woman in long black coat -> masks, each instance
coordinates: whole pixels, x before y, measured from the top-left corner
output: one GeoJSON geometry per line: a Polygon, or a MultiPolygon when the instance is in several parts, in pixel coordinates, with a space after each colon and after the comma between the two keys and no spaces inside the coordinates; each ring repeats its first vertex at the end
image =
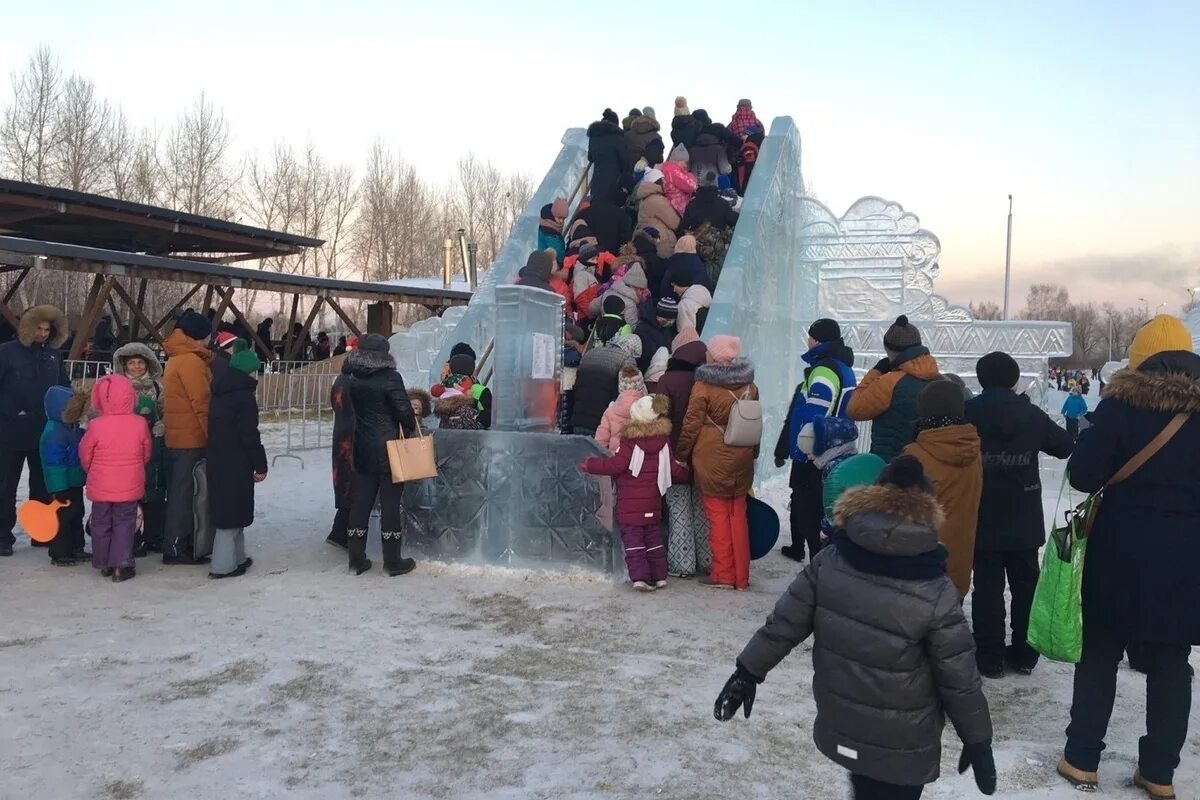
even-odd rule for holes
{"type": "Polygon", "coordinates": [[[591,124],[587,130],[589,142],[588,159],[594,166],[590,188],[592,198],[612,203],[623,204],[625,195],[632,186],[634,164],[622,130],[611,110],[606,109],[604,118],[591,124]]]}
{"type": "Polygon", "coordinates": [[[1103,741],[1115,700],[1118,665],[1125,651],[1138,652],[1139,667],[1145,670],[1147,735],[1140,740],[1137,783],[1153,797],[1175,796],[1170,787],[1186,739],[1190,713],[1192,676],[1188,661],[1192,646],[1200,643],[1200,459],[1200,357],[1190,351],[1190,335],[1177,319],[1158,317],[1141,330],[1130,352],[1130,368],[1118,372],[1106,387],[1103,400],[1091,416],[1093,425],[1080,436],[1069,465],[1070,483],[1081,492],[1097,492],[1180,413],[1190,415],[1179,431],[1130,477],[1106,490],[1087,545],[1083,590],[1083,655],[1075,670],[1073,702],[1065,752],[1058,771],[1075,785],[1095,784],[1103,741]],[[1180,350],[1152,352],[1165,344],[1180,350]]]}
{"type": "Polygon", "coordinates": [[[259,413],[255,393],[257,383],[256,376],[261,364],[253,350],[244,350],[232,356],[228,368],[218,372],[213,381],[208,417],[207,468],[207,485],[210,516],[215,532],[210,577],[221,578],[243,575],[253,561],[245,555],[244,529],[253,523],[255,503],[255,484],[266,478],[268,466],[258,427],[259,413]]]}
{"type": "Polygon", "coordinates": [[[366,536],[371,512],[378,500],[382,506],[381,531],[385,573],[390,576],[406,574],[415,568],[415,560],[401,557],[401,540],[403,529],[402,503],[404,484],[392,482],[386,442],[397,438],[402,428],[406,437],[415,435],[416,421],[403,379],[396,370],[387,339],[377,334],[369,334],[359,338],[358,347],[347,358],[352,377],[349,392],[354,414],[352,498],[348,534],[349,566],[358,575],[372,568],[371,561],[366,558],[366,536]]]}

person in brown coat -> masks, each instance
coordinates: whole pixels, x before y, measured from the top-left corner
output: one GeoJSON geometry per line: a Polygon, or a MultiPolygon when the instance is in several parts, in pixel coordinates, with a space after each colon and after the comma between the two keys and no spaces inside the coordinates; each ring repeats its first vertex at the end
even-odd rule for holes
{"type": "Polygon", "coordinates": [[[736,336],[717,335],[708,343],[707,364],[697,369],[678,449],[680,460],[691,459],[694,481],[702,496],[705,513],[709,521],[713,562],[708,584],[721,588],[749,589],[749,535],[746,511],[746,497],[752,487],[755,461],[759,448],[727,445],[723,437],[734,405],[739,399],[758,400],[752,362],[740,356],[741,342],[736,336]]]}
{"type": "Polygon", "coordinates": [[[175,329],[162,343],[168,357],[163,380],[164,421],[169,477],[163,557],[165,564],[199,564],[207,562],[206,558],[197,558],[193,552],[194,522],[194,470],[206,453],[212,375],[210,369],[213,353],[205,344],[211,333],[211,324],[204,316],[189,310],[180,317],[175,329]]]}
{"type": "Polygon", "coordinates": [[[945,512],[945,520],[938,528],[938,538],[948,551],[947,571],[962,600],[970,590],[978,515],[983,485],[981,442],[975,427],[966,421],[962,389],[948,380],[938,380],[929,384],[917,398],[916,440],[904,448],[903,453],[916,457],[934,486],[937,500],[945,512]]]}
{"type": "Polygon", "coordinates": [[[635,193],[638,203],[637,230],[652,226],[659,234],[656,246],[657,255],[663,260],[673,256],[677,240],[675,232],[681,223],[681,217],[666,197],[663,185],[664,176],[660,170],[652,169],[647,171],[642,181],[636,188],[635,193]]]}

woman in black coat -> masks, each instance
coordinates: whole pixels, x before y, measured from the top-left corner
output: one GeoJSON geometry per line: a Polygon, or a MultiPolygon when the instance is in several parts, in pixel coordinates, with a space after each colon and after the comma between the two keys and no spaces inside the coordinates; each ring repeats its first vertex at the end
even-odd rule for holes
{"type": "Polygon", "coordinates": [[[415,568],[415,560],[401,557],[403,483],[393,483],[386,447],[386,441],[397,439],[402,428],[406,437],[416,434],[416,421],[403,379],[396,370],[387,339],[377,334],[368,334],[359,338],[358,347],[346,357],[352,377],[348,392],[356,421],[352,438],[353,461],[352,496],[348,535],[349,567],[359,576],[373,565],[365,556],[367,531],[371,512],[378,499],[382,508],[381,531],[385,573],[390,576],[406,574],[415,568]]]}
{"type": "Polygon", "coordinates": [[[352,462],[353,435],[355,427],[355,417],[349,394],[349,387],[353,379],[350,372],[350,362],[347,358],[342,365],[341,372],[332,385],[330,393],[330,403],[333,414],[333,422],[331,451],[332,461],[332,475],[335,504],[335,518],[330,532],[326,539],[327,543],[347,550],[347,533],[353,493],[352,488],[353,467],[352,462]]]}
{"type": "Polygon", "coordinates": [[[1105,388],[1104,399],[1091,415],[1092,426],[1081,434],[1068,468],[1073,488],[1090,493],[1099,491],[1179,414],[1190,415],[1176,434],[1128,478],[1106,490],[1088,541],[1083,581],[1083,654],[1075,669],[1073,702],[1060,774],[1075,785],[1094,785],[1115,698],[1118,665],[1125,651],[1137,652],[1139,665],[1146,673],[1146,736],[1140,740],[1137,783],[1155,797],[1175,796],[1170,789],[1186,738],[1190,712],[1192,676],[1188,661],[1192,646],[1200,643],[1200,449],[1200,357],[1190,351],[1190,335],[1177,319],[1161,316],[1144,326],[1131,346],[1130,367],[1117,373],[1105,388]],[[1154,353],[1155,347],[1138,346],[1150,340],[1181,349],[1154,353]]]}
{"type": "Polygon", "coordinates": [[[623,205],[625,195],[632,186],[634,162],[632,158],[622,130],[613,111],[606,108],[604,118],[591,124],[587,130],[588,143],[588,159],[594,166],[590,190],[592,198],[623,205]]]}
{"type": "Polygon", "coordinates": [[[215,530],[210,578],[227,578],[244,574],[253,561],[245,555],[244,529],[253,523],[255,503],[255,484],[265,479],[269,468],[258,428],[259,414],[255,393],[257,382],[256,376],[261,364],[255,353],[248,349],[233,355],[226,369],[219,371],[213,381],[208,416],[208,438],[206,456],[207,491],[210,519],[215,530]]]}

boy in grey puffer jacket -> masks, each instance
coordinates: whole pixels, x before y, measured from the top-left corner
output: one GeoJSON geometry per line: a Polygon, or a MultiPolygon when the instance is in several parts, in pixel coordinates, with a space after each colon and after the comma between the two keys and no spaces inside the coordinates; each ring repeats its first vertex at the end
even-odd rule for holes
{"type": "Polygon", "coordinates": [[[958,771],[972,767],[979,791],[991,796],[996,786],[990,714],[975,664],[973,639],[959,605],[957,591],[945,573],[946,550],[938,543],[937,532],[943,516],[918,460],[903,455],[884,468],[876,484],[846,491],[833,511],[838,533],[782,595],[774,610],[737,659],[737,669],[719,696],[713,713],[720,721],[730,720],[742,705],[748,719],[758,683],[797,645],[815,633],[813,686],[817,709],[813,738],[822,753],[849,770],[856,798],[919,799],[924,785],[938,779],[945,714],[965,744],[958,771]]]}

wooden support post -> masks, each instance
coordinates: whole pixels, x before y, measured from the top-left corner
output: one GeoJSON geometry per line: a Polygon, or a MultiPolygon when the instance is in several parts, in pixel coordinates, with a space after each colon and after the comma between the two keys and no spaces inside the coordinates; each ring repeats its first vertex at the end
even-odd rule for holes
{"type": "Polygon", "coordinates": [[[349,316],[341,307],[339,303],[332,297],[326,297],[326,302],[347,326],[349,330],[354,336],[362,336],[361,330],[349,316]]]}
{"type": "Polygon", "coordinates": [[[313,305],[299,334],[291,339],[283,361],[291,361],[296,359],[298,347],[306,338],[317,315],[325,299],[318,296],[313,305]]]}
{"type": "Polygon", "coordinates": [[[270,342],[264,342],[258,334],[256,329],[251,326],[243,314],[232,300],[233,288],[221,292],[223,298],[227,299],[227,304],[230,310],[234,315],[236,320],[248,331],[254,344],[265,357],[269,361],[274,359],[274,354],[270,347],[270,342]]]}
{"type": "MultiPolygon", "coordinates": [[[[162,337],[158,330],[149,319],[140,305],[136,304],[125,288],[118,282],[114,282],[113,290],[126,305],[129,309],[131,314],[131,325],[135,326],[139,324],[145,325],[148,330],[148,336],[154,340],[161,342],[162,337]]],[[[131,341],[134,340],[131,332],[131,341]]]]}
{"type": "Polygon", "coordinates": [[[0,299],[0,314],[12,327],[15,332],[19,327],[19,316],[10,308],[5,300],[0,299]]]}
{"type": "Polygon", "coordinates": [[[203,304],[199,312],[203,314],[212,307],[212,302],[214,291],[214,285],[209,285],[204,288],[206,289],[203,304]]]}
{"type": "MultiPolygon", "coordinates": [[[[143,312],[133,314],[130,326],[130,341],[136,341],[140,332],[140,326],[145,323],[142,321],[147,319],[144,312],[144,305],[148,282],[148,278],[141,278],[138,285],[137,298],[134,304],[138,310],[143,312]]],[[[148,335],[156,339],[160,338],[157,329],[153,329],[151,325],[151,330],[148,331],[148,335]]]]}
{"type": "Polygon", "coordinates": [[[156,333],[161,332],[162,329],[203,286],[203,284],[195,284],[169,311],[153,326],[156,333]]]}
{"type": "Polygon", "coordinates": [[[10,302],[17,292],[25,279],[32,270],[28,268],[24,268],[14,280],[5,293],[3,299],[4,304],[10,302]]]}
{"type": "Polygon", "coordinates": [[[212,322],[214,334],[222,321],[224,313],[228,308],[234,291],[232,287],[225,288],[217,287],[213,287],[221,299],[216,309],[214,315],[212,322]]]}
{"type": "Polygon", "coordinates": [[[93,334],[104,307],[112,290],[114,279],[98,274],[95,278],[82,314],[72,347],[68,356],[69,360],[79,360],[87,343],[93,334]]]}
{"type": "MultiPolygon", "coordinates": [[[[108,307],[115,325],[114,336],[117,336],[123,326],[123,320],[116,303],[116,299],[110,291],[108,299],[108,307]]],[[[114,277],[114,286],[119,282],[114,277]]]]}
{"type": "Polygon", "coordinates": [[[296,323],[300,297],[299,293],[294,293],[292,297],[292,301],[290,314],[288,322],[282,336],[279,337],[281,341],[281,360],[288,360],[283,353],[290,352],[291,348],[294,327],[296,323]]]}

